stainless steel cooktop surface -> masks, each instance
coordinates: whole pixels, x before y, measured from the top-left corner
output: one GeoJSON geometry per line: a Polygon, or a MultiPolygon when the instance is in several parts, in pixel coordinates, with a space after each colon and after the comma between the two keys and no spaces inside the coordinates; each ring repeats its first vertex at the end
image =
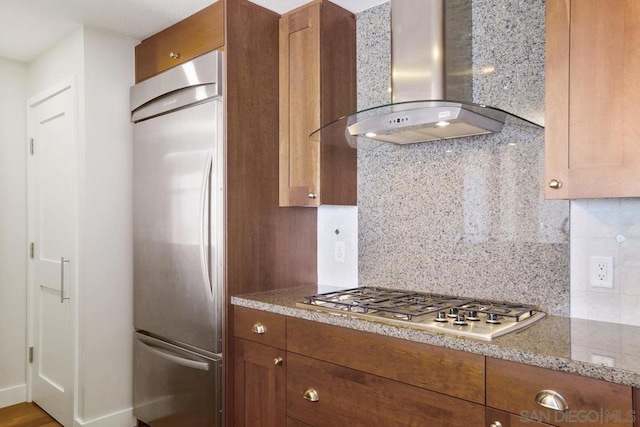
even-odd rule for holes
{"type": "Polygon", "coordinates": [[[350,289],[318,294],[305,297],[303,302],[297,303],[298,307],[361,318],[401,326],[414,327],[436,332],[487,340],[524,328],[544,317],[545,313],[533,306],[514,303],[469,298],[375,287],[360,287],[350,289]]]}

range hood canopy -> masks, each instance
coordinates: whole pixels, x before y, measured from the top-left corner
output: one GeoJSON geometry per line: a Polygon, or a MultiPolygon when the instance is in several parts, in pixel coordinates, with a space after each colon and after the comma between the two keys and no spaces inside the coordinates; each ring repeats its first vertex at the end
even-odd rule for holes
{"type": "Polygon", "coordinates": [[[328,135],[337,136],[343,132],[350,146],[357,148],[372,148],[385,143],[405,144],[486,134],[500,131],[505,124],[543,128],[537,124],[499,109],[471,102],[473,96],[471,0],[391,0],[392,66],[392,103],[364,110],[345,116],[325,125],[310,135],[311,140],[325,140],[328,135]]]}

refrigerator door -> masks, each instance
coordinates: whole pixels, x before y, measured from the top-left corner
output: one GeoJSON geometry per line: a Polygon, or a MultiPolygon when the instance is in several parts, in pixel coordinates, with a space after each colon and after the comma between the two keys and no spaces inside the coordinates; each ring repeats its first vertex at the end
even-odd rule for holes
{"type": "Polygon", "coordinates": [[[221,102],[220,98],[134,123],[134,327],[170,341],[217,353],[221,353],[221,330],[222,312],[221,299],[223,248],[222,224],[223,156],[221,102]]]}
{"type": "Polygon", "coordinates": [[[220,391],[221,383],[221,360],[207,357],[141,334],[136,333],[134,351],[134,417],[152,427],[217,427],[222,425],[221,407],[222,403],[220,391]]]}

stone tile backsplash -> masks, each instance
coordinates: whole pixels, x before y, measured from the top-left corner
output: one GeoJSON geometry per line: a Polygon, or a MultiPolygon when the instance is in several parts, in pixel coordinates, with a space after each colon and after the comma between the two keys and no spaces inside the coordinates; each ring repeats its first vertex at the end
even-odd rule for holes
{"type": "MultiPolygon", "coordinates": [[[[464,295],[535,304],[552,314],[569,316],[569,202],[547,201],[542,197],[544,132],[507,125],[500,134],[402,146],[386,145],[358,153],[358,279],[361,286],[376,285],[464,295]]],[[[509,110],[539,123],[544,115],[544,0],[508,1],[473,0],[474,101],[509,110]]],[[[387,3],[358,14],[358,102],[360,110],[390,101],[390,7],[387,3]]]]}
{"type": "MultiPolygon", "coordinates": [[[[640,326],[640,199],[572,200],[570,215],[568,201],[544,201],[542,196],[544,133],[506,126],[502,133],[488,136],[406,146],[385,146],[358,153],[358,285],[378,285],[534,303],[553,314],[640,326]],[[589,280],[590,256],[613,257],[613,289],[594,287],[589,280]]],[[[544,123],[544,0],[473,0],[473,38],[474,100],[517,113],[534,122],[544,123]]],[[[390,102],[390,5],[386,3],[358,14],[358,109],[390,102]]]]}

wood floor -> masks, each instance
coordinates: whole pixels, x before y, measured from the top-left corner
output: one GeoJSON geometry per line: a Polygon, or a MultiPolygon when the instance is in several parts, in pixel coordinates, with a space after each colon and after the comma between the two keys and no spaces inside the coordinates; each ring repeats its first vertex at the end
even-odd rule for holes
{"type": "Polygon", "coordinates": [[[54,419],[36,405],[32,403],[21,403],[19,404],[3,408],[0,408],[0,426],[5,427],[62,427],[54,419]]]}

